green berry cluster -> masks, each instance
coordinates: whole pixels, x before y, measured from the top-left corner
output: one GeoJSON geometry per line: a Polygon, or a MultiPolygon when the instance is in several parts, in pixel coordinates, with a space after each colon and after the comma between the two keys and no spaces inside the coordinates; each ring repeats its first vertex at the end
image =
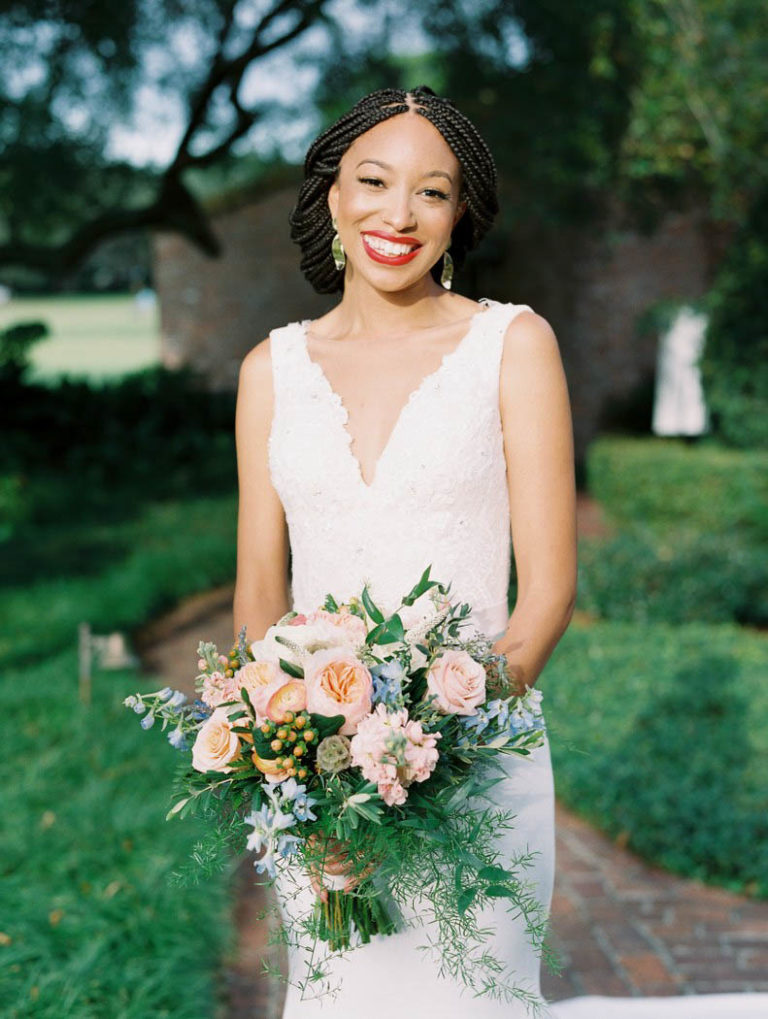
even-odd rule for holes
{"type": "Polygon", "coordinates": [[[269,741],[270,749],[278,755],[275,759],[276,767],[286,770],[287,774],[302,780],[308,777],[309,756],[316,746],[319,734],[312,727],[309,713],[304,710],[297,713],[287,711],[283,713],[282,721],[278,723],[267,718],[260,726],[260,731],[269,741]]]}

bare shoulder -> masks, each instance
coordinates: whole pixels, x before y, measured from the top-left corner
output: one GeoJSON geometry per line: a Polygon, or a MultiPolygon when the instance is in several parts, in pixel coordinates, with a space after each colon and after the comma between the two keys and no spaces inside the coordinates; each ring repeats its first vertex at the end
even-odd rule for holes
{"type": "Polygon", "coordinates": [[[272,377],[271,338],[268,336],[252,348],[242,359],[239,371],[236,418],[238,431],[247,423],[246,432],[250,433],[255,426],[264,427],[271,418],[274,398],[272,377]]]}
{"type": "Polygon", "coordinates": [[[267,337],[256,344],[243,358],[240,367],[240,380],[250,385],[267,379],[271,372],[271,362],[272,358],[271,345],[271,336],[267,337]]]}
{"type": "Polygon", "coordinates": [[[531,310],[523,310],[516,315],[505,330],[500,371],[502,416],[511,420],[519,415],[528,416],[536,408],[536,413],[551,414],[554,407],[566,401],[567,383],[558,340],[550,323],[545,317],[531,310]]]}
{"type": "Polygon", "coordinates": [[[559,345],[553,328],[545,317],[532,310],[524,310],[515,315],[506,328],[504,339],[504,354],[515,358],[524,357],[546,357],[559,352],[559,345]]]}

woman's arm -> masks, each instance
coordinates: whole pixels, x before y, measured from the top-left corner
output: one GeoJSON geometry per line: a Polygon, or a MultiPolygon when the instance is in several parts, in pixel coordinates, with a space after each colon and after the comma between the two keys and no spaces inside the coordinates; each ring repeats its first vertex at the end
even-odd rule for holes
{"type": "Polygon", "coordinates": [[[272,624],[289,610],[288,567],[288,537],[283,507],[272,484],[268,464],[268,441],[273,411],[273,391],[270,340],[266,338],[246,355],[240,367],[236,411],[236,440],[239,492],[237,543],[237,572],[233,609],[235,637],[244,623],[249,641],[261,639],[272,624]]]}
{"type": "Polygon", "coordinates": [[[517,600],[504,635],[494,645],[496,652],[505,653],[518,693],[533,685],[570,622],[576,600],[577,570],[576,504],[572,422],[567,383],[555,334],[546,319],[533,312],[523,311],[510,323],[505,334],[500,375],[500,404],[508,480],[512,539],[517,576],[517,600]]]}

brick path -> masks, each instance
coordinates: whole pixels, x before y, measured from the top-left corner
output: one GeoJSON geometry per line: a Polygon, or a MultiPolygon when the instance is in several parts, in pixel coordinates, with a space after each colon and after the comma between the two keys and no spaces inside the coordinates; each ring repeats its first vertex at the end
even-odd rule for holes
{"type": "Polygon", "coordinates": [[[565,964],[562,976],[544,975],[544,993],[553,1000],[585,994],[621,996],[752,991],[768,991],[768,902],[753,901],[698,882],[685,880],[651,867],[619,847],[571,813],[559,807],[557,815],[557,876],[552,915],[555,945],[565,964]]]}
{"type": "MultiPolygon", "coordinates": [[[[585,994],[621,996],[752,991],[768,991],[768,902],[756,902],[651,868],[560,806],[557,816],[557,875],[552,915],[553,943],[565,966],[560,976],[544,973],[543,990],[552,1001],[585,994]]],[[[269,947],[265,922],[257,919],[265,904],[264,891],[253,884],[255,873],[249,858],[238,869],[235,897],[239,942],[233,957],[225,961],[222,989],[226,1019],[279,1019],[282,995],[281,982],[262,973],[261,960],[267,955],[273,963],[283,962],[275,949],[269,947]]],[[[145,668],[172,686],[189,690],[198,639],[210,639],[223,649],[232,642],[231,585],[194,598],[133,636],[145,668]]],[[[579,502],[579,534],[604,534],[606,529],[597,505],[582,497],[579,502]]]]}

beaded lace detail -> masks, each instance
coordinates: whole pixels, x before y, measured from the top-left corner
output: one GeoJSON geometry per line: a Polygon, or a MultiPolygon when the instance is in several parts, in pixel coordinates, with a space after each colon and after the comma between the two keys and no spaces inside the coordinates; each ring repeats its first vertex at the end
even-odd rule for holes
{"type": "Polygon", "coordinates": [[[292,607],[305,613],[319,606],[329,591],[340,601],[360,592],[366,582],[374,599],[386,611],[393,611],[430,562],[433,577],[451,583],[452,594],[473,605],[473,621],[478,628],[494,634],[506,627],[510,547],[509,504],[498,395],[500,362],[506,325],[529,306],[481,299],[485,307],[473,316],[462,339],[409,395],[376,465],[370,485],[364,481],[347,426],[348,412],[319,365],[309,357],[306,340],[308,321],[292,322],[269,333],[274,389],[274,412],[268,446],[271,479],[285,509],[292,555],[292,607]]]}

